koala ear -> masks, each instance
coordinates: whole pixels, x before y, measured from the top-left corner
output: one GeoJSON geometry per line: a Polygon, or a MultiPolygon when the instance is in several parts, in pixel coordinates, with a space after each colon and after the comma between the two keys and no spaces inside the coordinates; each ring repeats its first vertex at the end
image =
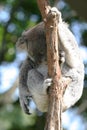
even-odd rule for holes
{"type": "Polygon", "coordinates": [[[20,39],[19,37],[16,43],[16,48],[19,50],[26,50],[27,46],[26,44],[27,40],[26,42],[26,37],[25,36],[21,36],[20,39]]]}

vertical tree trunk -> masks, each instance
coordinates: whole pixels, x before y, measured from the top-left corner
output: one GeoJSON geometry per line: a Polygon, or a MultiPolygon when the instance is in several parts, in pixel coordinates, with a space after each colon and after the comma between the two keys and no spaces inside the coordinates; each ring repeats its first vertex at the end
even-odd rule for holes
{"type": "Polygon", "coordinates": [[[43,20],[45,24],[46,35],[47,49],[47,53],[48,69],[48,73],[51,78],[52,76],[53,82],[53,84],[50,89],[49,94],[49,104],[47,118],[45,128],[45,130],[60,130],[62,129],[61,124],[61,120],[62,106],[62,102],[63,88],[63,84],[61,80],[61,72],[59,64],[59,60],[58,43],[58,26],[57,28],[58,22],[58,16],[57,12],[51,11],[51,6],[50,8],[49,1],[47,0],[37,0],[39,8],[41,12],[43,19],[43,20]]]}

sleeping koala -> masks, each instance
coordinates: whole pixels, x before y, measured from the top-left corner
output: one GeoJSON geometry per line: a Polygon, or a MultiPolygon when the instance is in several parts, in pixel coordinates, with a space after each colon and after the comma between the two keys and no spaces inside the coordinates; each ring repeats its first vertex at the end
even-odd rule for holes
{"type": "MultiPolygon", "coordinates": [[[[24,62],[21,68],[19,76],[19,91],[20,103],[24,111],[28,114],[29,114],[29,98],[32,98],[36,105],[39,110],[43,112],[46,112],[48,109],[49,100],[47,91],[49,86],[51,86],[52,82],[52,78],[49,78],[48,74],[47,57],[47,48],[46,43],[45,30],[44,23],[42,22],[40,23],[34,27],[24,32],[23,33],[21,37],[18,40],[16,44],[17,48],[21,48],[26,50],[28,54],[27,58],[24,62]]],[[[59,49],[60,55],[60,59],[61,63],[63,62],[61,69],[62,76],[66,78],[68,77],[72,80],[67,86],[63,96],[63,110],[65,110],[67,109],[76,103],[80,98],[82,94],[83,89],[84,71],[84,66],[82,61],[80,52],[76,41],[75,38],[70,30],[69,30],[67,24],[62,21],[61,14],[58,10],[57,12],[59,16],[58,27],[59,46],[60,45],[59,49]]]]}

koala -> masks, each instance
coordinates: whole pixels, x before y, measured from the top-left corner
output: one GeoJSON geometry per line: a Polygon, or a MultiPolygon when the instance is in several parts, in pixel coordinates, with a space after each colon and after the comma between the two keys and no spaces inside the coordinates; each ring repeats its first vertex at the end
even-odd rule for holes
{"type": "MultiPolygon", "coordinates": [[[[20,103],[25,113],[29,114],[29,102],[30,98],[32,98],[36,105],[38,109],[42,112],[47,112],[48,108],[49,101],[48,94],[49,89],[48,89],[52,84],[52,78],[48,75],[47,56],[47,51],[46,40],[45,31],[44,22],[42,22],[40,23],[34,27],[23,32],[21,37],[18,40],[16,44],[17,48],[22,48],[20,49],[26,50],[27,54],[27,58],[24,62],[21,68],[19,76],[19,95],[20,103]]],[[[66,23],[62,21],[61,12],[57,10],[58,16],[59,14],[58,29],[59,46],[60,60],[60,67],[62,63],[61,72],[63,77],[67,78],[71,78],[71,81],[67,86],[63,95],[63,111],[67,110],[69,108],[75,104],[80,98],[82,94],[83,89],[84,73],[84,66],[82,61],[80,52],[75,38],[71,31],[69,29],[66,23]]]]}

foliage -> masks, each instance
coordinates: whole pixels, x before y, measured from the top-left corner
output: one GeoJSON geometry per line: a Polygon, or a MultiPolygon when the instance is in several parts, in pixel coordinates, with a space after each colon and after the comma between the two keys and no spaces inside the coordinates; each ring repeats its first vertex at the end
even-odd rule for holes
{"type": "Polygon", "coordinates": [[[21,109],[20,108],[19,103],[17,104],[11,104],[7,105],[4,107],[0,109],[0,130],[25,130],[23,129],[29,130],[29,129],[33,130],[33,129],[35,130],[40,129],[38,130],[42,130],[44,123],[45,118],[43,116],[37,117],[35,113],[33,113],[33,114],[29,116],[23,113],[21,109]],[[40,122],[40,126],[39,124],[40,122]]]}
{"type": "Polygon", "coordinates": [[[7,1],[9,0],[3,0],[5,1],[0,1],[1,3],[1,12],[3,12],[2,15],[4,12],[4,15],[7,14],[7,19],[0,19],[0,35],[1,33],[0,38],[0,61],[12,61],[15,57],[15,47],[14,47],[18,37],[21,33],[22,31],[28,27],[35,25],[35,23],[39,21],[41,19],[39,10],[38,9],[36,2],[36,0],[28,1],[23,0],[19,1],[17,0],[13,0],[7,1]]]}

